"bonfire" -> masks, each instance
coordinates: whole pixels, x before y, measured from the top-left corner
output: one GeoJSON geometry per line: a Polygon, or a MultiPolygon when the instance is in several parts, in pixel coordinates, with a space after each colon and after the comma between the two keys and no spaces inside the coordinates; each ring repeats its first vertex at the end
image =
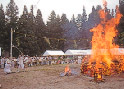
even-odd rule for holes
{"type": "Polygon", "coordinates": [[[100,24],[98,24],[98,25],[89,31],[93,32],[92,41],[92,54],[90,58],[89,58],[87,63],[83,61],[81,67],[81,71],[82,73],[92,77],[94,77],[94,79],[95,81],[102,80],[102,75],[110,75],[120,73],[124,71],[124,60],[123,56],[119,55],[119,56],[115,54],[119,54],[119,46],[114,43],[114,39],[117,35],[117,31],[118,32],[116,28],[119,23],[119,21],[122,16],[119,11],[118,6],[116,8],[116,15],[115,17],[108,20],[106,17],[108,13],[107,11],[106,13],[107,2],[104,0],[103,0],[104,4],[104,9],[100,10],[99,13],[101,20],[100,24]]]}
{"type": "Polygon", "coordinates": [[[69,66],[70,65],[67,65],[64,70],[64,73],[60,73],[60,76],[69,76],[76,75],[79,74],[75,71],[70,69],[69,66]]]}
{"type": "Polygon", "coordinates": [[[71,71],[68,65],[67,67],[66,65],[64,75],[66,76],[71,75],[71,71]]]}

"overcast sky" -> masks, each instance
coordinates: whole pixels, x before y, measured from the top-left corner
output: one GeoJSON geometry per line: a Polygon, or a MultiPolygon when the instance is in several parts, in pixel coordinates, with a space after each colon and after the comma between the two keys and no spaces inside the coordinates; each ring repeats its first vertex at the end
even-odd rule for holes
{"type": "MultiPolygon", "coordinates": [[[[69,18],[69,20],[72,16],[72,14],[74,14],[76,18],[77,14],[81,14],[82,13],[83,5],[85,6],[86,12],[88,15],[91,12],[93,4],[94,6],[98,5],[102,5],[102,0],[14,0],[16,4],[19,8],[20,14],[22,14],[23,9],[24,5],[27,5],[29,11],[31,5],[33,5],[36,7],[34,8],[36,12],[37,9],[40,9],[42,13],[44,21],[46,21],[52,10],[54,10],[56,13],[57,14],[61,15],[63,13],[67,14],[67,18],[69,18]]],[[[116,5],[117,5],[119,4],[119,0],[106,0],[108,4],[108,8],[112,9],[112,8],[114,9],[116,5]]],[[[4,7],[5,8],[10,1],[11,0],[0,0],[0,4],[2,3],[4,7]]]]}

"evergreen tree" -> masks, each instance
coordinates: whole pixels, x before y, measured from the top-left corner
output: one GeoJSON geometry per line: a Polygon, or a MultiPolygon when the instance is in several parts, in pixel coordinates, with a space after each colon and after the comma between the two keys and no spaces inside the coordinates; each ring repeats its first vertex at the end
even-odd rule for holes
{"type": "Polygon", "coordinates": [[[24,52],[23,53],[28,55],[28,51],[27,53],[28,49],[27,50],[28,46],[29,42],[28,44],[28,37],[30,36],[27,36],[28,31],[30,31],[28,28],[28,11],[26,6],[24,6],[24,8],[23,13],[19,19],[18,26],[18,32],[15,33],[17,34],[16,43],[17,43],[16,46],[17,47],[22,51],[20,52],[24,52]]]}
{"type": "Polygon", "coordinates": [[[83,6],[83,10],[82,17],[82,21],[84,24],[87,20],[87,16],[85,8],[85,6],[83,6]]]}
{"type": "Polygon", "coordinates": [[[114,10],[113,8],[111,14],[112,18],[114,18],[114,10]]]}
{"type": "Polygon", "coordinates": [[[70,23],[71,22],[75,23],[76,19],[75,21],[75,17],[73,13],[70,23]]]}
{"type": "Polygon", "coordinates": [[[37,36],[37,41],[39,48],[40,46],[40,50],[39,53],[40,51],[39,55],[42,51],[43,53],[47,48],[46,49],[47,45],[46,47],[47,44],[44,39],[44,38],[46,35],[46,30],[45,32],[46,28],[45,23],[44,23],[42,18],[42,14],[39,8],[37,11],[37,14],[35,20],[35,30],[36,28],[35,36],[37,36]]]}
{"type": "Polygon", "coordinates": [[[17,40],[16,38],[18,48],[26,55],[35,56],[35,55],[39,55],[40,50],[39,46],[37,42],[37,37],[35,33],[36,33],[35,22],[35,17],[33,11],[33,6],[32,4],[29,14],[27,8],[28,7],[24,6],[23,15],[22,13],[20,20],[19,18],[19,22],[18,29],[19,29],[17,35],[18,35],[17,40]]]}
{"type": "Polygon", "coordinates": [[[87,43],[86,41],[87,35],[88,26],[87,23],[87,16],[86,11],[84,5],[83,7],[82,20],[82,26],[81,24],[82,28],[80,32],[79,31],[80,37],[81,38],[83,39],[79,42],[82,44],[82,47],[85,47],[87,43]]]}
{"type": "Polygon", "coordinates": [[[54,11],[52,11],[49,17],[47,22],[47,26],[48,30],[47,30],[49,34],[46,36],[50,37],[54,37],[55,35],[54,34],[56,33],[52,33],[56,30],[53,28],[56,28],[56,15],[54,11]]]}
{"type": "Polygon", "coordinates": [[[66,39],[64,43],[64,49],[66,51],[67,49],[77,49],[78,48],[78,45],[77,45],[77,39],[79,38],[79,32],[78,32],[78,28],[76,23],[74,15],[72,16],[71,21],[69,22],[68,19],[66,18],[66,15],[63,16],[62,14],[63,17],[65,18],[63,19],[64,24],[62,24],[62,27],[64,29],[64,38],[66,39]],[[65,19],[65,20],[64,19],[65,19]]]}
{"type": "MultiPolygon", "coordinates": [[[[122,15],[123,15],[121,19],[120,18],[120,22],[117,28],[118,28],[118,39],[117,43],[122,47],[124,47],[124,0],[119,0],[119,9],[122,15]]],[[[117,11],[117,10],[116,9],[116,11],[117,11]]]]}
{"type": "Polygon", "coordinates": [[[56,15],[55,11],[52,11],[49,17],[47,22],[47,26],[54,26],[54,25],[56,22],[56,15]]]}
{"type": "MultiPolygon", "coordinates": [[[[56,19],[57,21],[57,25],[58,29],[57,27],[58,31],[57,37],[59,38],[58,43],[58,47],[57,48],[61,50],[64,50],[64,40],[63,40],[64,28],[63,30],[61,26],[64,21],[64,18],[63,21],[61,16],[61,20],[59,15],[58,14],[56,19]]],[[[65,21],[68,20],[68,19],[65,19],[65,21]]],[[[66,18],[66,14],[65,17],[66,18]]]]}
{"type": "Polygon", "coordinates": [[[3,47],[1,48],[5,50],[8,45],[6,45],[6,42],[5,37],[7,37],[7,31],[5,29],[5,15],[3,7],[3,5],[1,3],[0,10],[0,39],[1,43],[0,41],[0,47],[3,47]]]}
{"type": "Polygon", "coordinates": [[[61,25],[63,25],[69,22],[69,21],[66,16],[66,14],[62,14],[61,19],[61,25]]]}
{"type": "Polygon", "coordinates": [[[83,29],[82,28],[82,22],[83,24],[82,19],[82,15],[80,14],[79,13],[76,19],[76,23],[79,30],[83,29]]]}
{"type": "Polygon", "coordinates": [[[92,11],[89,15],[88,21],[89,29],[94,28],[92,27],[96,26],[96,21],[95,23],[96,17],[96,13],[95,15],[96,11],[94,5],[92,8],[92,11]]]}
{"type": "Polygon", "coordinates": [[[27,28],[28,26],[27,33],[27,38],[26,38],[28,41],[27,48],[25,50],[25,54],[32,55],[30,56],[38,55],[40,50],[40,49],[37,42],[37,36],[35,34],[36,31],[35,26],[35,22],[34,9],[32,4],[31,7],[30,11],[28,15],[28,19],[27,28]]]}
{"type": "Polygon", "coordinates": [[[86,33],[87,34],[86,38],[87,36],[87,42],[89,43],[86,43],[90,46],[88,47],[91,47],[91,44],[90,44],[92,37],[92,33],[90,32],[90,28],[91,29],[99,24],[101,20],[99,14],[100,9],[101,11],[101,7],[102,6],[98,5],[96,6],[96,10],[94,6],[92,7],[92,11],[89,15],[88,21],[87,22],[87,26],[88,24],[87,29],[88,29],[86,33]]]}
{"type": "Polygon", "coordinates": [[[14,0],[10,0],[10,3],[7,5],[6,10],[7,22],[9,25],[9,29],[11,29],[11,28],[15,30],[17,29],[18,15],[19,14],[17,5],[15,4],[14,0]]]}
{"type": "Polygon", "coordinates": [[[66,32],[70,31],[69,30],[69,23],[70,25],[68,18],[67,20],[66,14],[62,14],[61,19],[61,27],[63,30],[63,38],[67,39],[66,38],[66,32]]]}
{"type": "MultiPolygon", "coordinates": [[[[18,7],[15,3],[14,0],[10,0],[10,2],[6,7],[6,28],[7,34],[6,41],[6,45],[8,45],[6,49],[7,49],[8,52],[10,49],[10,33],[12,27],[13,31],[17,31],[18,29],[17,25],[18,27],[18,16],[19,12],[18,11],[18,7]]],[[[16,43],[15,38],[16,40],[16,35],[17,34],[13,33],[13,45],[17,44],[16,43]]],[[[15,54],[17,50],[15,52],[13,49],[13,54],[15,54]]]]}
{"type": "Polygon", "coordinates": [[[124,8],[123,10],[124,6],[124,0],[119,0],[119,9],[122,15],[123,14],[124,16],[124,8]]]}
{"type": "Polygon", "coordinates": [[[63,32],[61,26],[61,21],[60,16],[56,16],[55,12],[53,11],[52,11],[48,19],[49,21],[47,23],[47,27],[48,31],[47,29],[48,33],[47,37],[52,39],[50,39],[50,44],[49,45],[50,49],[60,49],[64,48],[60,46],[60,40],[57,40],[61,38],[62,38],[62,34],[63,32]]]}

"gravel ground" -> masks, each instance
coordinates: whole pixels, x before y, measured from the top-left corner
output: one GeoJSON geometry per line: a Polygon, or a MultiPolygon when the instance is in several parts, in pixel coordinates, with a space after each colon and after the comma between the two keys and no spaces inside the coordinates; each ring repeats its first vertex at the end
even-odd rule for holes
{"type": "Polygon", "coordinates": [[[105,82],[97,83],[93,81],[91,81],[93,78],[88,77],[81,74],[80,71],[80,65],[76,64],[71,64],[69,65],[71,69],[72,70],[76,72],[77,72],[77,74],[72,76],[66,76],[62,77],[61,78],[60,73],[64,72],[64,67],[65,69],[66,64],[62,65],[50,65],[38,66],[26,68],[25,70],[20,72],[16,72],[16,69],[14,69],[15,73],[8,74],[4,74],[3,69],[0,69],[0,81],[1,87],[0,89],[124,89],[124,73],[112,76],[104,76],[105,82]]]}

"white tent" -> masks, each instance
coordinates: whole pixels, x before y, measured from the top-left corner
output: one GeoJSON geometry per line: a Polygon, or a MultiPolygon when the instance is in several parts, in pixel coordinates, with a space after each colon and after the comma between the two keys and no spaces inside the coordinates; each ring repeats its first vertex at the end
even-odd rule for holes
{"type": "Polygon", "coordinates": [[[124,55],[124,48],[113,48],[112,50],[111,48],[111,53],[114,55],[124,55]]]}
{"type": "MultiPolygon", "coordinates": [[[[124,48],[112,48],[112,49],[110,49],[110,52],[112,55],[124,55],[124,48]]],[[[102,55],[107,55],[107,53],[109,50],[108,49],[99,49],[98,52],[101,52],[102,53],[102,55]]],[[[91,51],[91,50],[87,50],[87,51],[91,51]]],[[[91,52],[88,52],[88,53],[91,53],[91,52]]],[[[94,50],[95,51],[95,50],[94,50]]],[[[97,51],[97,50],[96,51],[97,51]]]]}
{"type": "Polygon", "coordinates": [[[88,49],[83,51],[87,52],[86,53],[86,55],[91,55],[92,51],[92,49],[88,49]]]}
{"type": "Polygon", "coordinates": [[[65,55],[91,55],[91,49],[87,49],[89,50],[67,50],[65,53],[65,55]]]}
{"type": "Polygon", "coordinates": [[[43,55],[44,56],[54,56],[65,55],[63,51],[59,50],[46,50],[43,55]]]}

